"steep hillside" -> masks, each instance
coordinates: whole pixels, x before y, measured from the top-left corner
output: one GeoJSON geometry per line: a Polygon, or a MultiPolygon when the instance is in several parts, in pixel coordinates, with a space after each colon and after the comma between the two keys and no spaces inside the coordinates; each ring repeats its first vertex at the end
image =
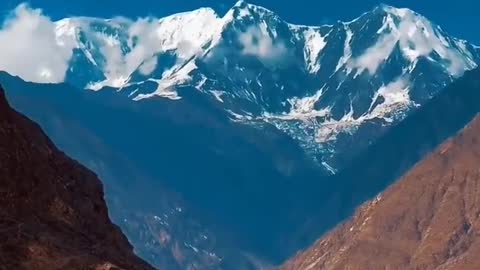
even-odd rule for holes
{"type": "MultiPolygon", "coordinates": [[[[311,247],[285,264],[281,269],[286,270],[342,269],[479,269],[480,263],[477,255],[480,250],[479,230],[480,196],[480,175],[478,171],[478,165],[480,161],[480,118],[476,117],[470,124],[454,137],[445,142],[398,181],[385,191],[359,208],[351,219],[330,232],[311,247]]],[[[360,199],[352,193],[365,195],[363,186],[370,177],[381,186],[388,183],[374,180],[376,178],[385,179],[385,170],[398,169],[400,163],[407,165],[405,151],[410,151],[409,157],[419,156],[448,134],[464,126],[479,110],[480,77],[478,70],[470,73],[446,90],[450,95],[440,98],[409,122],[412,131],[417,127],[416,131],[403,133],[405,142],[389,148],[379,154],[384,156],[383,162],[373,158],[369,169],[365,169],[353,179],[359,183],[351,187],[353,200],[360,199]],[[411,143],[413,136],[424,143],[411,143]],[[386,151],[390,152],[392,160],[388,159],[386,151]],[[444,108],[443,113],[433,108],[444,108]],[[397,161],[397,165],[392,167],[393,159],[397,161]],[[414,119],[418,125],[412,125],[414,119]],[[431,116],[438,120],[433,122],[431,116]]]]}
{"type": "Polygon", "coordinates": [[[272,228],[272,222],[283,220],[285,215],[307,215],[297,211],[301,189],[293,193],[290,184],[294,179],[316,180],[314,166],[306,159],[301,150],[292,140],[271,126],[267,134],[238,123],[231,122],[226,115],[210,107],[208,102],[200,96],[196,103],[185,100],[174,102],[163,99],[156,99],[134,102],[111,91],[88,92],[76,89],[66,84],[55,85],[27,83],[17,78],[2,74],[1,80],[7,88],[7,95],[13,106],[39,123],[60,148],[100,175],[106,186],[106,197],[114,221],[121,226],[142,257],[160,266],[168,266],[172,269],[184,269],[190,265],[207,270],[240,265],[239,261],[228,257],[222,238],[231,238],[236,250],[229,253],[234,257],[242,257],[247,245],[254,248],[284,249],[276,243],[304,219],[294,218],[278,227],[272,228]],[[275,211],[269,216],[262,214],[271,209],[275,211]],[[265,197],[274,185],[275,191],[265,197]]]}
{"type": "Polygon", "coordinates": [[[312,248],[301,254],[281,268],[285,270],[344,269],[468,269],[479,269],[480,234],[480,177],[478,166],[480,159],[480,118],[478,117],[454,138],[449,140],[386,191],[359,208],[352,219],[339,227],[316,243],[312,248]]]}
{"type": "Polygon", "coordinates": [[[101,183],[93,173],[58,150],[37,125],[10,108],[0,86],[0,240],[0,269],[47,269],[138,270],[154,269],[134,255],[132,247],[117,226],[112,224],[108,215],[101,183]]]}

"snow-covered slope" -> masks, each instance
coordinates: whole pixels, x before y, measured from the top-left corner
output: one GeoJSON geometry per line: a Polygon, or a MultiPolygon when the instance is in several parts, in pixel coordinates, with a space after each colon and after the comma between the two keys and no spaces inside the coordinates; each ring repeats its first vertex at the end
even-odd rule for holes
{"type": "MultiPolygon", "coordinates": [[[[71,61],[66,80],[80,87],[97,90],[108,86],[118,88],[126,86],[133,82],[144,83],[150,81],[165,85],[169,76],[179,77],[175,72],[193,57],[203,52],[203,47],[217,37],[219,40],[224,19],[220,18],[211,8],[202,8],[195,11],[177,14],[160,19],[148,18],[133,21],[125,18],[103,19],[82,17],[78,18],[68,18],[56,22],[57,42],[74,44],[74,55],[71,61]],[[85,76],[79,77],[86,69],[90,73],[85,76]]],[[[166,87],[156,89],[156,94],[162,96],[166,91],[166,87]]]]}
{"type": "Polygon", "coordinates": [[[380,130],[404,118],[407,112],[425,103],[446,85],[465,71],[476,67],[480,60],[479,49],[468,42],[451,37],[438,26],[414,11],[382,5],[349,22],[338,22],[333,25],[315,26],[294,25],[285,21],[268,9],[240,1],[223,16],[208,8],[173,15],[162,19],[148,18],[135,21],[119,18],[107,20],[92,18],[69,18],[57,22],[57,41],[76,45],[65,81],[80,87],[98,90],[104,87],[112,87],[134,100],[158,96],[174,99],[182,98],[177,89],[189,85],[208,95],[232,115],[232,120],[256,124],[268,121],[298,140],[308,153],[331,173],[340,168],[352,151],[350,143],[360,141],[358,150],[381,134],[380,130]]]}

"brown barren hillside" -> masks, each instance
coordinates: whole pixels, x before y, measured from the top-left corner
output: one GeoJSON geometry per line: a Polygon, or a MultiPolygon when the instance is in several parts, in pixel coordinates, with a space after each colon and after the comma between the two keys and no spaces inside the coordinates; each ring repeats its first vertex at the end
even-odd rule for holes
{"type": "Polygon", "coordinates": [[[360,269],[364,270],[387,269],[422,269],[451,270],[458,269],[467,270],[480,269],[480,117],[477,116],[466,128],[453,138],[448,140],[432,154],[418,164],[408,173],[383,193],[359,208],[351,219],[328,234],[307,250],[286,263],[281,270],[329,270],[360,269]]]}
{"type": "Polygon", "coordinates": [[[142,270],[153,269],[133,254],[132,248],[120,230],[109,220],[101,183],[93,173],[58,150],[44,134],[38,125],[11,109],[6,100],[2,89],[0,89],[0,270],[14,270],[30,269],[35,270],[74,269],[117,270],[142,270]]]}

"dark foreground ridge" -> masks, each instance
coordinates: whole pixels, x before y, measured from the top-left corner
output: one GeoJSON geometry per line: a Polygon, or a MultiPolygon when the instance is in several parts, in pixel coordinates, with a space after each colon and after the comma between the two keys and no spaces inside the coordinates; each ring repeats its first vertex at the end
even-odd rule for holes
{"type": "Polygon", "coordinates": [[[58,150],[35,123],[11,109],[5,98],[3,90],[0,86],[0,266],[1,270],[24,269],[46,269],[145,270],[154,269],[133,254],[132,247],[117,226],[111,223],[108,215],[101,183],[93,173],[58,150]]]}

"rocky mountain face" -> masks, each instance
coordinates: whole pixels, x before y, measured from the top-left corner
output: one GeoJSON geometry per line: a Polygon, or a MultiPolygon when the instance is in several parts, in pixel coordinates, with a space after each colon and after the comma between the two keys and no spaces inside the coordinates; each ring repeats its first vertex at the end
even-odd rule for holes
{"type": "MultiPolygon", "coordinates": [[[[21,112],[33,117],[55,141],[60,148],[82,162],[101,177],[106,189],[106,198],[113,221],[120,226],[135,246],[135,251],[145,259],[152,262],[161,269],[203,269],[232,268],[249,269],[250,262],[245,257],[238,245],[231,245],[229,236],[218,237],[221,229],[205,224],[204,210],[184,200],[182,195],[174,189],[173,183],[187,185],[191,177],[206,177],[213,172],[208,169],[184,170],[184,166],[191,169],[199,161],[219,163],[219,158],[213,159],[212,154],[201,150],[197,140],[189,140],[190,144],[183,147],[171,142],[186,141],[190,133],[184,133],[173,127],[182,127],[182,123],[188,116],[172,118],[168,102],[164,104],[165,111],[158,111],[157,117],[147,118],[144,109],[157,109],[158,101],[149,104],[132,102],[107,91],[92,93],[73,88],[68,85],[44,85],[26,82],[3,73],[1,80],[6,87],[8,98],[16,108],[21,108],[21,112]],[[177,157],[160,153],[173,153],[175,148],[179,156],[193,155],[191,161],[185,159],[186,164],[180,165],[177,157]],[[152,127],[150,122],[158,125],[149,139],[147,130],[152,127]],[[159,170],[156,174],[149,173],[145,165],[153,166],[159,170]],[[151,159],[151,164],[143,164],[138,155],[151,159]],[[116,133],[119,137],[114,140],[105,140],[116,133]],[[136,154],[131,153],[131,149],[137,149],[136,154]],[[137,141],[138,134],[143,134],[137,141]],[[144,143],[151,140],[151,144],[144,143]]],[[[197,196],[212,196],[208,191],[217,192],[221,187],[209,186],[199,181],[191,183],[191,193],[202,191],[197,196]]],[[[216,148],[223,147],[212,142],[220,133],[229,131],[228,125],[219,129],[217,135],[209,143],[216,148]]],[[[186,103],[179,111],[190,112],[186,103]]],[[[187,121],[182,128],[192,131],[192,126],[186,125],[187,121]]],[[[200,130],[197,134],[202,140],[206,137],[200,130]]],[[[210,197],[209,204],[221,199],[210,197]]],[[[196,115],[202,119],[209,119],[208,114],[204,117],[196,115]]]]}
{"type": "MultiPolygon", "coordinates": [[[[480,147],[480,118],[475,116],[480,110],[478,103],[480,99],[480,71],[476,70],[467,74],[464,78],[453,84],[427,106],[423,107],[417,114],[406,120],[412,131],[415,123],[427,126],[412,133],[408,132],[405,124],[403,135],[412,139],[405,139],[406,143],[386,150],[392,154],[392,162],[387,158],[382,161],[375,159],[369,168],[358,174],[356,180],[361,182],[354,191],[358,194],[368,178],[384,177],[383,171],[398,168],[398,163],[403,162],[418,154],[415,150],[424,151],[430,148],[438,141],[461,128],[473,118],[467,126],[452,138],[446,141],[384,192],[359,207],[350,219],[323,237],[310,248],[299,254],[279,269],[289,270],[338,269],[478,269],[480,262],[476,255],[480,247],[478,239],[480,197],[477,186],[480,182],[478,167],[480,147]],[[397,160],[397,165],[391,166],[393,159],[397,160]]],[[[383,142],[393,139],[395,135],[387,135],[383,142]]],[[[381,156],[388,157],[384,151],[381,156]]]]}
{"type": "Polygon", "coordinates": [[[268,9],[240,1],[223,16],[208,8],[174,15],[157,20],[152,18],[139,22],[121,19],[105,20],[93,18],[70,18],[57,22],[57,37],[63,44],[73,44],[74,52],[65,81],[82,88],[100,89],[111,86],[134,100],[146,99],[157,96],[173,99],[191,98],[185,88],[205,94],[234,119],[255,126],[270,123],[294,138],[327,174],[333,174],[344,167],[353,156],[377,138],[385,128],[403,119],[411,110],[424,104],[450,82],[478,64],[480,60],[478,47],[450,36],[437,25],[414,11],[382,5],[349,22],[338,22],[332,25],[305,26],[288,23],[268,9]]]}
{"type": "Polygon", "coordinates": [[[3,91],[0,87],[0,239],[0,264],[2,269],[81,269],[104,270],[111,269],[146,270],[154,269],[133,254],[133,248],[117,226],[111,223],[107,212],[102,185],[94,173],[90,171],[58,150],[37,125],[10,108],[5,98],[3,91]]]}
{"type": "Polygon", "coordinates": [[[73,50],[63,84],[30,84],[5,73],[0,73],[0,81],[9,86],[8,97],[13,107],[38,122],[61,149],[97,173],[104,182],[113,220],[125,231],[140,256],[160,268],[175,269],[257,269],[267,263],[279,264],[300,249],[304,248],[351,213],[358,205],[375,195],[454,131],[448,126],[424,148],[404,147],[405,158],[400,161],[385,158],[386,149],[415,144],[417,137],[404,137],[404,128],[414,135],[428,125],[416,123],[408,128],[408,117],[429,104],[444,92],[444,87],[467,71],[475,67],[479,61],[479,48],[450,36],[438,26],[413,11],[382,5],[352,21],[320,26],[301,26],[286,22],[270,10],[240,1],[223,16],[208,7],[159,19],[149,18],[133,21],[125,18],[105,19],[80,17],[68,18],[56,22],[55,37],[59,45],[73,50]],[[369,161],[375,164],[383,159],[388,166],[373,177],[364,168],[369,161]],[[397,130],[391,140],[381,139],[390,129],[397,130]]]}

